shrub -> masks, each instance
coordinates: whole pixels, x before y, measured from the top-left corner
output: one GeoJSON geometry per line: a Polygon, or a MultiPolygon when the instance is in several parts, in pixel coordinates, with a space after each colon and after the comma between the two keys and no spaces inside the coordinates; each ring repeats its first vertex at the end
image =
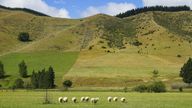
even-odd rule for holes
{"type": "Polygon", "coordinates": [[[180,92],[183,92],[183,88],[181,86],[179,89],[180,92]]]}
{"type": "Polygon", "coordinates": [[[131,44],[135,45],[133,46],[139,46],[143,44],[137,40],[131,44]]]}
{"type": "Polygon", "coordinates": [[[24,81],[21,79],[16,79],[14,85],[15,88],[24,88],[24,81]]]}
{"type": "Polygon", "coordinates": [[[72,86],[72,81],[68,80],[66,80],[63,82],[63,86],[66,88],[68,88],[72,86]]]}
{"type": "Polygon", "coordinates": [[[137,92],[142,92],[140,93],[145,92],[148,90],[148,87],[145,85],[139,85],[134,88],[132,89],[137,92]]]}
{"type": "Polygon", "coordinates": [[[154,93],[166,92],[166,87],[164,83],[160,81],[156,82],[154,82],[154,83],[148,86],[148,92],[156,92],[154,93]]]}
{"type": "Polygon", "coordinates": [[[177,55],[178,58],[181,58],[181,55],[177,55]]]}
{"type": "Polygon", "coordinates": [[[106,47],[104,46],[102,46],[102,49],[106,49],[106,47]]]}
{"type": "Polygon", "coordinates": [[[128,92],[128,88],[126,87],[124,87],[123,90],[125,93],[128,92]]]}
{"type": "Polygon", "coordinates": [[[29,33],[23,32],[19,34],[18,39],[23,42],[27,42],[30,41],[29,38],[29,33]]]}

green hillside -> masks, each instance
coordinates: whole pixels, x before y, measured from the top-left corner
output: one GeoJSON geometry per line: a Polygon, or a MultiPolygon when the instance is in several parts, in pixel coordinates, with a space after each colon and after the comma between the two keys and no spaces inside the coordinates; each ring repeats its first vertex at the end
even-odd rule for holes
{"type": "Polygon", "coordinates": [[[25,59],[29,66],[29,73],[31,73],[33,69],[37,70],[42,68],[46,68],[50,65],[54,66],[56,73],[56,84],[59,88],[64,79],[71,79],[74,83],[73,87],[123,87],[127,86],[131,87],[141,83],[147,83],[151,82],[152,70],[159,70],[160,74],[160,80],[164,81],[168,86],[176,82],[181,82],[179,75],[180,68],[187,59],[192,56],[192,44],[190,40],[192,39],[192,20],[191,18],[192,14],[190,11],[174,12],[147,12],[121,19],[116,17],[101,14],[82,19],[64,19],[42,16],[38,16],[22,11],[12,11],[4,9],[0,9],[0,59],[5,65],[7,74],[11,76],[0,81],[3,85],[8,86],[11,81],[18,76],[18,62],[25,59]],[[17,39],[20,32],[28,32],[32,41],[28,42],[22,42],[17,39]]]}

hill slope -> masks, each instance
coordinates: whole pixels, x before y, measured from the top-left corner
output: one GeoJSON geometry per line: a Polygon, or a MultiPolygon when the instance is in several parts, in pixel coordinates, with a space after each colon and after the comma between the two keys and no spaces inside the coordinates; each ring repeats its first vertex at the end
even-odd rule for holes
{"type": "MultiPolygon", "coordinates": [[[[75,87],[80,86],[102,86],[122,87],[127,86],[132,86],[139,83],[147,83],[151,81],[151,72],[155,69],[159,70],[160,74],[160,79],[170,84],[174,81],[181,81],[178,78],[179,70],[183,63],[192,55],[191,30],[192,26],[191,12],[173,12],[175,13],[167,12],[149,12],[143,13],[123,19],[101,14],[83,19],[76,19],[76,20],[45,17],[33,15],[25,12],[0,9],[0,54],[3,54],[0,58],[3,62],[10,61],[9,56],[13,57],[12,53],[18,54],[29,54],[37,60],[41,60],[41,56],[33,56],[33,54],[51,52],[59,53],[68,52],[76,52],[74,58],[71,63],[70,66],[62,69],[58,67],[58,63],[52,63],[44,65],[46,67],[53,64],[56,67],[57,85],[61,85],[62,79],[69,79],[73,81],[75,87]],[[20,32],[29,32],[31,40],[33,41],[25,43],[18,41],[17,37],[20,32]],[[178,57],[179,54],[182,57],[178,57]]],[[[13,70],[17,70],[17,67],[12,67],[9,74],[13,76],[17,76],[16,71],[14,74],[13,70]]],[[[58,62],[62,65],[64,56],[58,56],[58,62]]],[[[28,64],[35,64],[37,61],[28,60],[28,64]]],[[[25,59],[27,58],[22,56],[18,59],[25,59]]],[[[41,69],[41,67],[30,65],[38,68],[34,69],[41,69]]],[[[40,64],[44,64],[42,60],[40,64]]],[[[48,53],[48,57],[50,57],[49,53],[48,53]]],[[[9,63],[5,64],[9,66],[9,63]]],[[[30,66],[30,72],[32,70],[30,66]]]]}

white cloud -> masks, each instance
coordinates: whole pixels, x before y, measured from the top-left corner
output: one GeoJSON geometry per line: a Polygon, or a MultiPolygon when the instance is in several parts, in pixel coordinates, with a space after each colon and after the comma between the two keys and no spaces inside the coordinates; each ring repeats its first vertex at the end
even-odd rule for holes
{"type": "Polygon", "coordinates": [[[169,6],[173,6],[186,5],[191,7],[192,9],[192,0],[143,0],[144,6],[153,6],[158,5],[169,6]]]}
{"type": "Polygon", "coordinates": [[[63,8],[59,9],[48,5],[47,3],[42,0],[0,0],[0,4],[8,7],[12,7],[27,8],[32,9],[46,14],[54,17],[70,18],[69,14],[67,10],[63,8]]]}
{"type": "Polygon", "coordinates": [[[115,15],[120,13],[122,12],[126,12],[124,11],[130,10],[135,8],[137,7],[133,4],[129,3],[124,2],[126,3],[117,3],[111,2],[103,6],[99,6],[97,7],[91,6],[87,8],[84,12],[82,12],[81,16],[84,17],[91,16],[96,14],[101,13],[112,15],[115,15]]]}

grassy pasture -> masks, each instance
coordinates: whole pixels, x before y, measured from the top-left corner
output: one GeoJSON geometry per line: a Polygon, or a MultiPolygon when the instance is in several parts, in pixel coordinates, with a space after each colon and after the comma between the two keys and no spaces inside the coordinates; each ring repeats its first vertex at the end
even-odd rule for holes
{"type": "Polygon", "coordinates": [[[53,66],[55,70],[56,80],[56,85],[60,86],[62,81],[63,75],[72,67],[76,60],[78,56],[78,52],[32,52],[30,53],[14,53],[3,56],[0,57],[0,60],[4,63],[5,69],[7,75],[9,75],[11,76],[1,81],[0,82],[0,83],[4,82],[3,86],[9,86],[11,79],[14,79],[19,77],[18,68],[18,64],[24,59],[28,67],[28,74],[30,75],[34,69],[37,73],[38,70],[42,70],[44,68],[48,69],[49,66],[53,66]]]}
{"type": "Polygon", "coordinates": [[[192,100],[192,94],[190,93],[164,93],[160,94],[150,93],[131,93],[111,92],[49,92],[49,97],[52,102],[52,104],[46,104],[48,105],[43,104],[43,102],[45,94],[44,92],[22,91],[10,92],[12,91],[4,92],[0,91],[0,107],[3,108],[54,108],[63,108],[61,107],[70,108],[191,108],[192,104],[191,102],[192,100]],[[94,105],[90,103],[79,103],[75,104],[71,102],[71,98],[73,97],[77,97],[79,101],[79,98],[83,96],[96,97],[100,98],[99,102],[95,105],[94,105]],[[107,98],[109,96],[113,96],[124,97],[127,99],[127,103],[116,102],[108,103],[107,98]],[[69,97],[69,102],[65,104],[61,104],[57,102],[59,96],[65,96],[69,97]]]}

